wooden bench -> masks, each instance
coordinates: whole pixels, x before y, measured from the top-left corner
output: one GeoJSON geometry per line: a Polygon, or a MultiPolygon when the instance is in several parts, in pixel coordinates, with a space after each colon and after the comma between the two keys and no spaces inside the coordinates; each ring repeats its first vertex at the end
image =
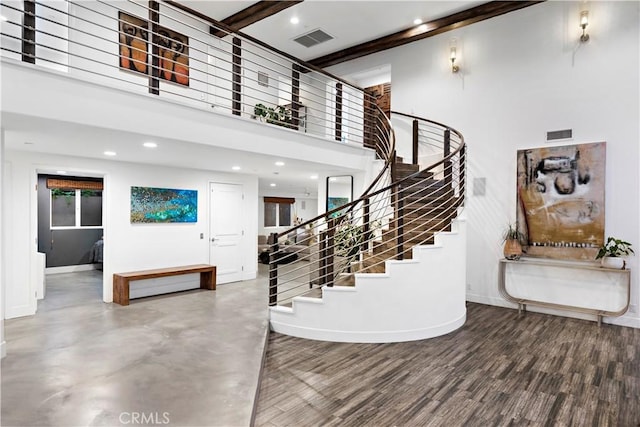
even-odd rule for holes
{"type": "Polygon", "coordinates": [[[113,274],[113,302],[124,306],[129,305],[129,282],[131,281],[155,278],[187,274],[200,273],[200,289],[216,290],[216,267],[206,264],[199,264],[197,265],[182,266],[167,268],[146,270],[113,274]]]}

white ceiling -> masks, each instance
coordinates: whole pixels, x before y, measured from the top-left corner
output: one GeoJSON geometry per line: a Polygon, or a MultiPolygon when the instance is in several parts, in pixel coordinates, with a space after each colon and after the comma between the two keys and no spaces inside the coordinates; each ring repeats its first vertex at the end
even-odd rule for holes
{"type": "MultiPolygon", "coordinates": [[[[419,18],[425,22],[446,16],[472,7],[485,2],[481,1],[372,1],[350,0],[335,1],[317,0],[306,0],[240,30],[241,31],[293,56],[305,60],[311,59],[406,29],[414,25],[414,19],[419,18]],[[292,39],[319,28],[335,38],[334,39],[309,48],[296,43],[292,39]],[[294,15],[299,19],[299,23],[294,25],[289,21],[294,15]]],[[[178,2],[220,21],[254,3],[250,1],[210,1],[181,0],[178,2]]]]}

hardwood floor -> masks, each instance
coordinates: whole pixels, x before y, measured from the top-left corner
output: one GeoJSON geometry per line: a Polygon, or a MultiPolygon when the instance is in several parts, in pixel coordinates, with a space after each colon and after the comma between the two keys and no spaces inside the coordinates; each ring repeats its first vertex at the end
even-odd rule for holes
{"type": "Polygon", "coordinates": [[[590,426],[636,427],[640,425],[640,330],[603,324],[600,328],[593,322],[533,313],[519,318],[515,310],[469,303],[467,321],[464,327],[451,334],[429,340],[392,344],[349,344],[304,340],[274,333],[270,335],[255,424],[261,426],[590,426]]]}

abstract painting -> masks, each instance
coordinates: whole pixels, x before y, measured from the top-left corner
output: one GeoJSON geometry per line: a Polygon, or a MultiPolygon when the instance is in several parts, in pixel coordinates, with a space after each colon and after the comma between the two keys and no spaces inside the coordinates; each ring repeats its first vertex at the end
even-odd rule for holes
{"type": "Polygon", "coordinates": [[[134,16],[119,12],[119,63],[121,68],[132,71],[144,74],[148,74],[148,25],[147,21],[134,16]]]}
{"type": "Polygon", "coordinates": [[[182,85],[189,86],[189,41],[188,37],[174,31],[160,27],[157,35],[154,36],[154,42],[159,48],[159,70],[160,78],[170,82],[177,83],[182,85]]]}
{"type": "MultiPolygon", "coordinates": [[[[350,202],[349,198],[345,197],[329,197],[327,198],[328,202],[328,211],[330,211],[346,204],[350,202]]],[[[330,215],[330,218],[335,218],[341,215],[342,215],[343,211],[338,211],[330,215]]]]}
{"type": "Polygon", "coordinates": [[[156,223],[197,222],[197,190],[188,190],[146,187],[131,187],[131,223],[156,223]]]}
{"type": "Polygon", "coordinates": [[[519,150],[517,155],[518,227],[527,239],[526,255],[562,259],[593,260],[598,249],[604,242],[605,208],[605,142],[519,150]]]}

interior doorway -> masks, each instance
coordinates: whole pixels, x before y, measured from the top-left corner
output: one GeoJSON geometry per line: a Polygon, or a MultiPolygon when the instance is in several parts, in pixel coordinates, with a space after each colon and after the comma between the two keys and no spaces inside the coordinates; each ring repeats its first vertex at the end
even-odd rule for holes
{"type": "Polygon", "coordinates": [[[243,186],[239,184],[215,183],[210,183],[210,264],[216,266],[218,284],[241,281],[243,273],[243,253],[242,249],[243,243],[243,186]]]}
{"type": "Polygon", "coordinates": [[[102,192],[104,185],[103,178],[37,173],[37,247],[40,264],[37,269],[43,276],[36,281],[36,299],[41,300],[47,297],[47,282],[61,283],[59,277],[53,278],[53,275],[67,275],[81,272],[85,274],[66,277],[67,286],[56,286],[54,293],[55,297],[69,300],[76,298],[92,300],[102,300],[102,275],[104,240],[102,192]]]}

